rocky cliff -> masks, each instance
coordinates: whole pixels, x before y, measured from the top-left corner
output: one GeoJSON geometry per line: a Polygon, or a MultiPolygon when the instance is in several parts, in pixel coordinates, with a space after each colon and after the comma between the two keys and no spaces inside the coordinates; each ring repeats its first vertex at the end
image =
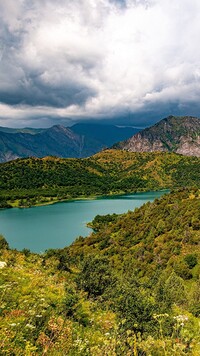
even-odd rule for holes
{"type": "Polygon", "coordinates": [[[188,116],[186,117],[178,117],[170,116],[155,124],[154,126],[147,128],[131,137],[130,139],[118,143],[113,147],[134,152],[149,152],[158,151],[175,152],[183,155],[192,156],[196,156],[200,157],[200,119],[188,116]]]}

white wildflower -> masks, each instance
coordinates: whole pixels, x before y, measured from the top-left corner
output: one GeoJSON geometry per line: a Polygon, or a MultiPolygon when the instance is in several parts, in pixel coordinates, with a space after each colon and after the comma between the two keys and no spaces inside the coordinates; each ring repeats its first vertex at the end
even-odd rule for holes
{"type": "Polygon", "coordinates": [[[27,325],[26,323],[26,328],[32,329],[36,329],[34,328],[36,327],[28,323],[27,325]]]}
{"type": "Polygon", "coordinates": [[[181,323],[186,322],[184,321],[188,321],[188,317],[184,315],[178,315],[174,317],[174,319],[181,323]]]}
{"type": "Polygon", "coordinates": [[[0,269],[1,269],[7,266],[7,263],[3,261],[0,261],[0,269]]]}

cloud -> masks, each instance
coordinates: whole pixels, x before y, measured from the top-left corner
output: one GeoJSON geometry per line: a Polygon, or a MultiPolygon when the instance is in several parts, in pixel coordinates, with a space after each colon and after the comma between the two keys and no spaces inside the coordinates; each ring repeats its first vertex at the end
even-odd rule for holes
{"type": "Polygon", "coordinates": [[[88,118],[120,120],[128,120],[146,125],[149,117],[167,114],[199,114],[200,76],[200,50],[199,45],[200,25],[199,21],[200,5],[199,0],[176,0],[77,0],[69,1],[37,0],[33,1],[27,0],[0,0],[0,118],[9,125],[22,125],[25,121],[29,124],[36,120],[36,125],[45,121],[50,122],[56,118],[62,120],[69,117],[75,120],[88,118]]]}

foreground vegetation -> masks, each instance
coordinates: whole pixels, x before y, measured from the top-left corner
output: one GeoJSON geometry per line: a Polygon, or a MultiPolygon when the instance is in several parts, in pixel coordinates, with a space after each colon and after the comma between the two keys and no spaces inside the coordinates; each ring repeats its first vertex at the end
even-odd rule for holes
{"type": "Polygon", "coordinates": [[[100,195],[106,195],[140,191],[167,189],[190,186],[195,187],[200,187],[200,158],[183,156],[172,153],[135,153],[117,150],[107,150],[86,159],[63,159],[52,157],[47,157],[43,159],[32,158],[22,159],[0,164],[0,207],[5,208],[16,206],[22,207],[34,205],[47,204],[63,200],[100,195]]]}
{"type": "Polygon", "coordinates": [[[196,356],[200,354],[200,244],[200,189],[195,189],[183,189],[166,195],[131,212],[121,215],[96,216],[91,225],[95,231],[86,238],[79,237],[70,247],[59,250],[49,250],[43,255],[32,254],[27,249],[21,252],[10,250],[4,238],[0,240],[1,261],[0,265],[1,299],[0,321],[1,333],[1,355],[81,355],[96,356],[132,355],[136,356],[161,355],[191,355],[196,356]]]}

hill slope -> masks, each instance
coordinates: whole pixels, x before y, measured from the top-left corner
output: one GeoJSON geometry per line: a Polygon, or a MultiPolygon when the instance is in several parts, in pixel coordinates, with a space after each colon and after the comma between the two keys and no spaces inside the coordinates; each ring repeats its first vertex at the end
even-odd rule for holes
{"type": "Polygon", "coordinates": [[[12,129],[0,127],[0,162],[8,161],[13,159],[33,156],[34,157],[43,157],[51,155],[59,157],[88,157],[100,151],[104,148],[111,146],[117,141],[127,139],[139,130],[130,127],[124,128],[120,128],[113,125],[83,124],[77,124],[69,128],[60,125],[56,125],[47,129],[33,129],[29,128],[21,129],[12,129]]]}
{"type": "Polygon", "coordinates": [[[200,190],[184,190],[167,195],[132,212],[118,216],[112,215],[95,218],[92,224],[96,231],[86,238],[80,238],[69,247],[61,250],[50,250],[42,255],[31,254],[27,249],[22,252],[9,249],[4,239],[0,237],[1,278],[0,283],[2,292],[1,301],[0,326],[1,333],[4,337],[0,349],[2,355],[21,354],[45,355],[63,355],[63,350],[68,356],[81,355],[95,356],[108,355],[177,355],[186,355],[197,356],[200,352],[199,336],[200,308],[200,248],[199,244],[200,234],[200,190]]]}
{"type": "Polygon", "coordinates": [[[192,156],[196,156],[200,157],[200,119],[191,117],[178,117],[170,116],[162,120],[157,123],[153,126],[145,129],[132,137],[126,141],[120,143],[114,146],[117,148],[119,148],[133,152],[151,152],[155,151],[174,152],[185,155],[192,156]]]}
{"type": "Polygon", "coordinates": [[[38,203],[64,199],[68,199],[83,196],[115,194],[138,191],[168,189],[190,186],[196,187],[200,187],[200,158],[196,157],[188,157],[171,153],[136,153],[117,150],[106,150],[86,159],[61,159],[53,157],[48,157],[41,159],[36,158],[20,159],[5,163],[0,164],[0,196],[3,205],[7,200],[11,204],[15,204],[24,205],[29,204],[33,205],[38,203]]]}

